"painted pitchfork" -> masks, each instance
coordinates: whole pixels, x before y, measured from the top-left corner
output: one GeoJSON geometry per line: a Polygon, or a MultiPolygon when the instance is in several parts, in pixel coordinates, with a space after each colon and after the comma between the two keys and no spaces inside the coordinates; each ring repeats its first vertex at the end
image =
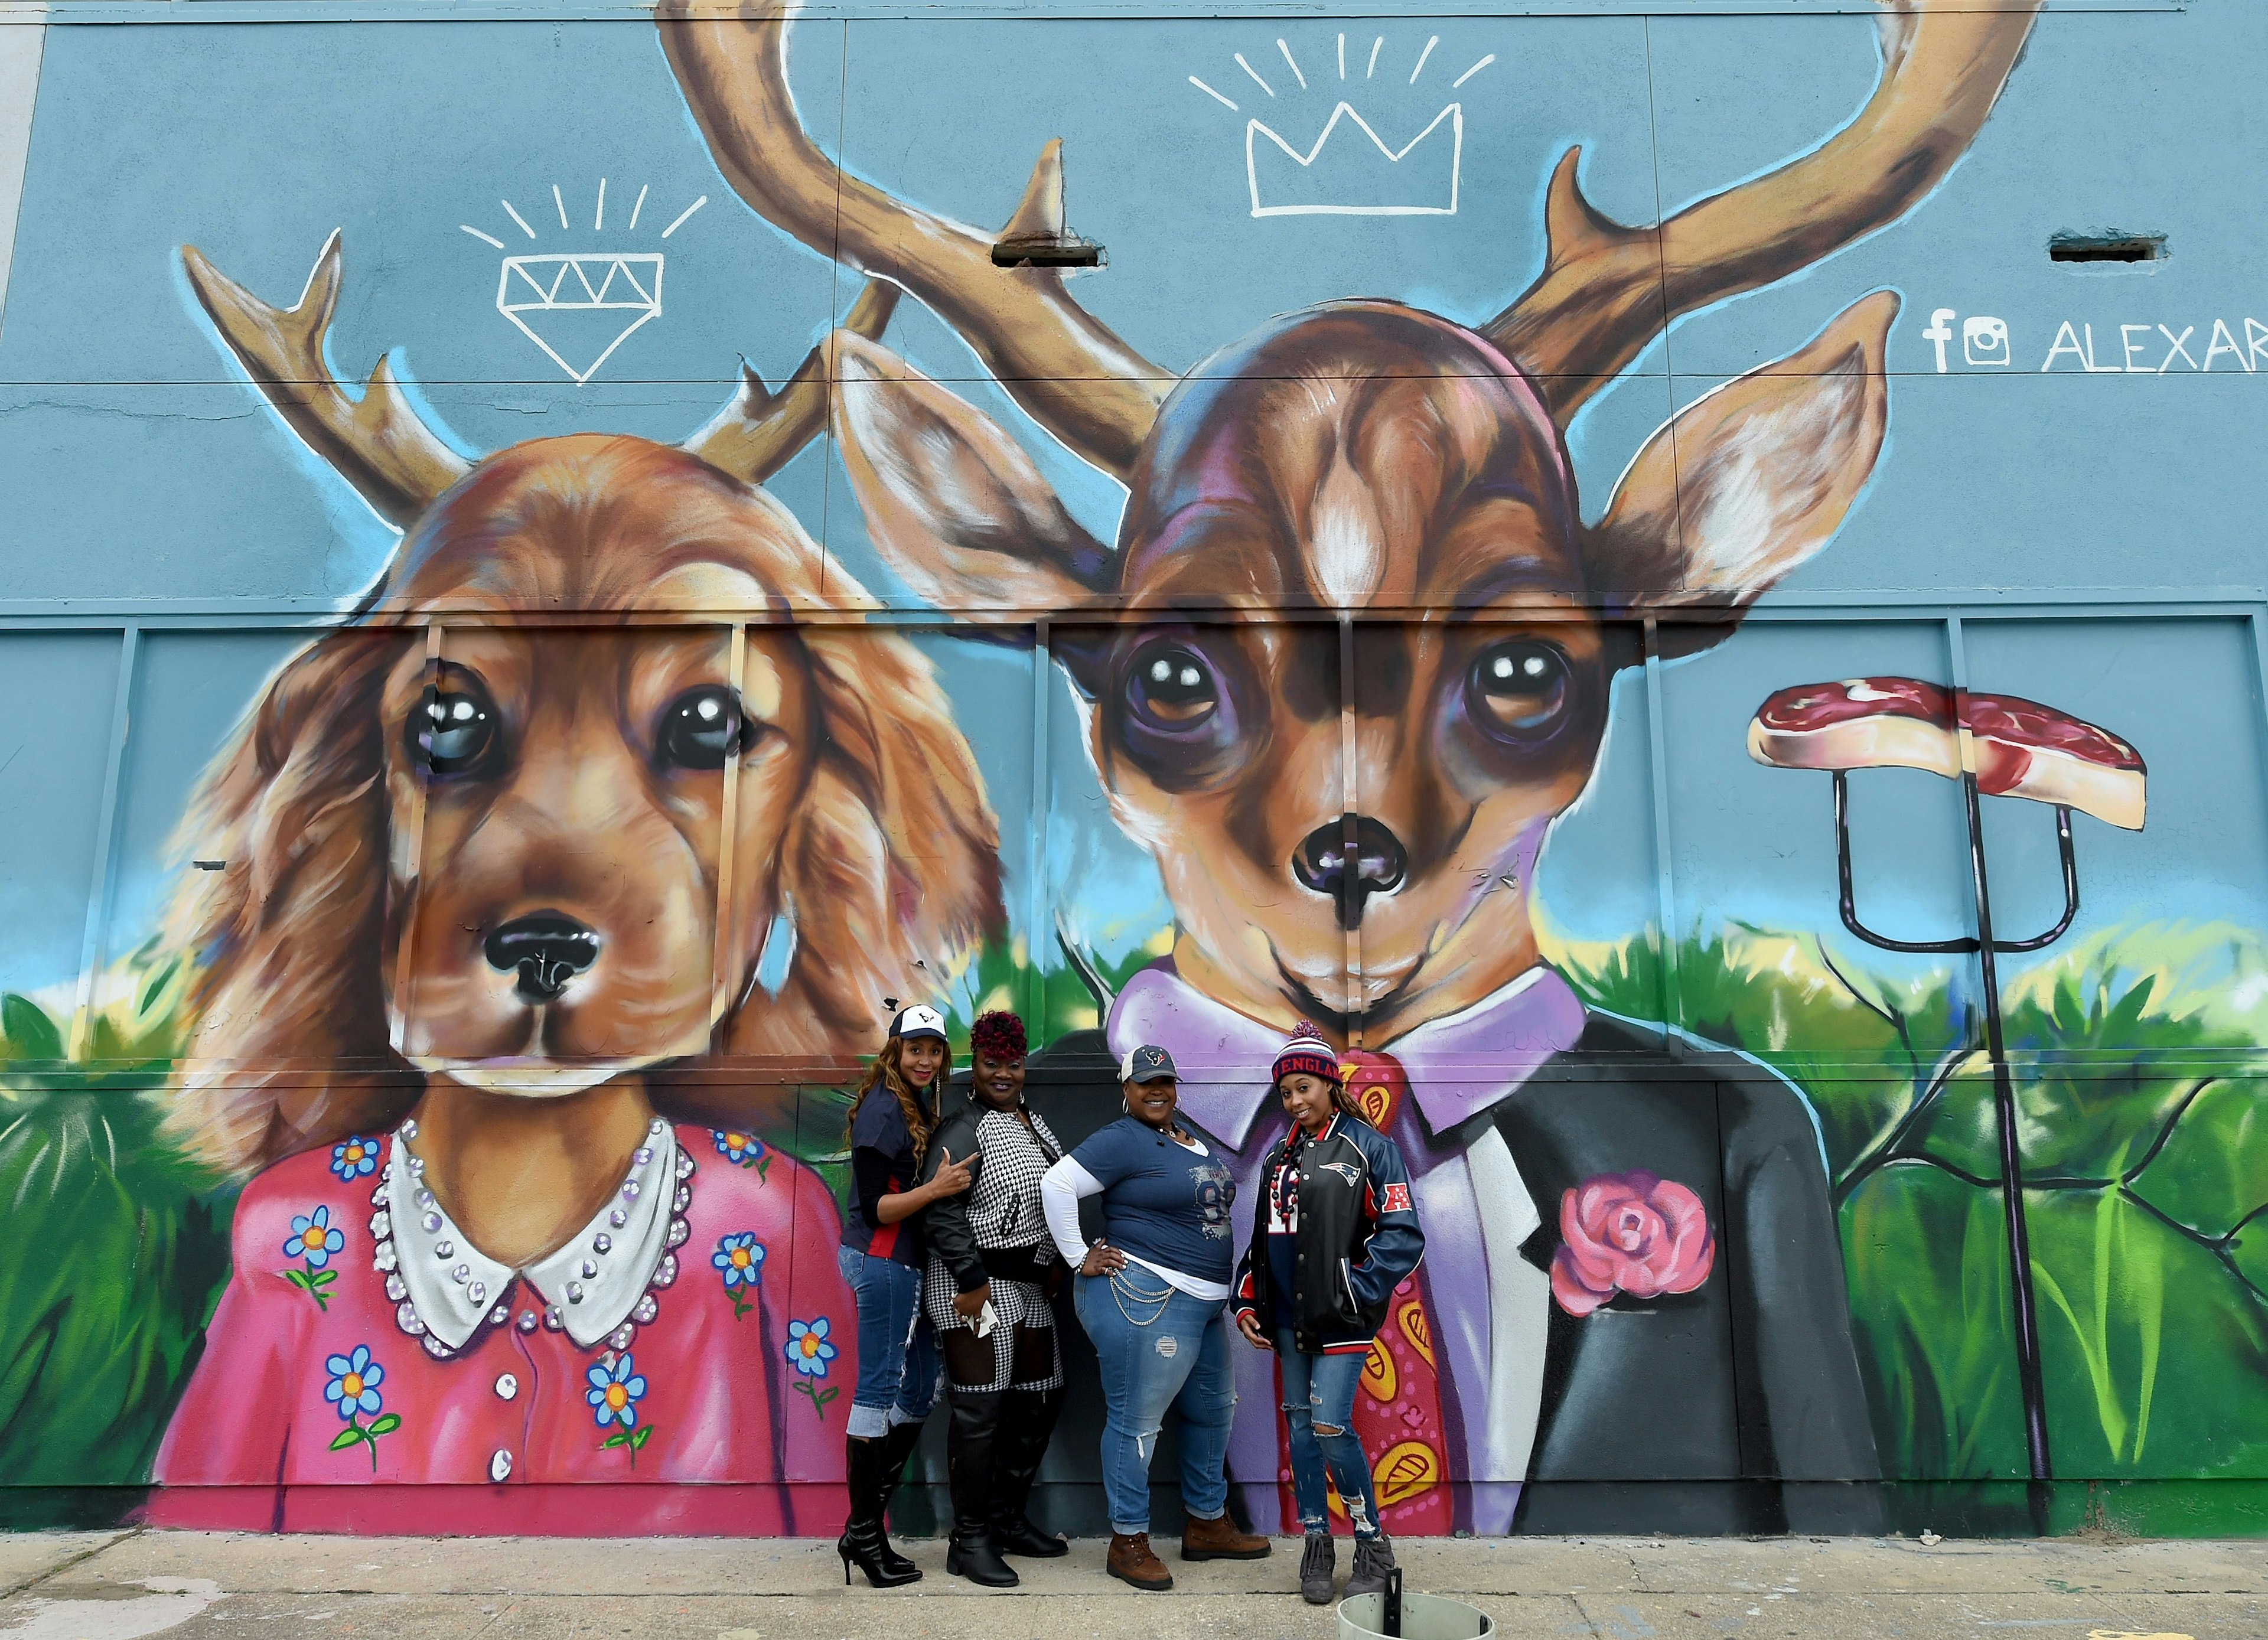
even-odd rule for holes
{"type": "MultiPolygon", "coordinates": [[[[1757,709],[1748,736],[1751,756],[1770,766],[1832,771],[1841,921],[1853,935],[1878,947],[1903,952],[1977,955],[1984,1004],[1986,1046],[1993,1077],[2003,1201],[2029,1466],[2035,1484],[2050,1480],[2051,1469],[2013,1079],[2006,1051],[1996,957],[2041,951],[2063,936],[2077,914],[2080,896],[2071,826],[2073,807],[2125,829],[2141,830],[2146,813],[2146,766],[2132,746],[2104,731],[2029,700],[1947,688],[1911,678],[1882,677],[1800,686],[1778,691],[1757,709]],[[1940,941],[1902,941],[1877,933],[1862,924],[1855,907],[1848,820],[1848,773],[1869,767],[1908,767],[1959,780],[1964,798],[1977,935],[1940,941]],[[1979,795],[2025,798],[2054,805],[2066,904],[2059,921],[2043,934],[2015,941],[1995,938],[1981,824],[1979,795]]],[[[2036,1519],[2043,1502],[2035,1489],[2036,1519]]]]}

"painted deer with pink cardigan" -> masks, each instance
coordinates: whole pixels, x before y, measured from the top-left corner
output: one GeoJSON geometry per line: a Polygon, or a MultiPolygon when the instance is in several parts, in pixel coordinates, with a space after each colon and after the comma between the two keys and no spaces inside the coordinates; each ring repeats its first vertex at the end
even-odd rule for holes
{"type": "MultiPolygon", "coordinates": [[[[1050,142],[1000,236],[946,220],[837,167],[803,129],[787,85],[788,26],[777,6],[666,0],[661,42],[723,173],[753,210],[822,254],[902,285],[953,325],[1026,412],[1129,492],[1114,547],[1084,530],[1007,432],[876,344],[838,335],[833,353],[839,447],[878,551],[917,592],[978,628],[1021,634],[1039,614],[1083,707],[1094,762],[1119,826],[1154,853],[1179,923],[1174,950],[1124,986],[1094,1041],[1057,1044],[1034,1069],[1086,1078],[1101,1110],[1113,1049],[1162,1043],[1185,1070],[1182,1111],[1234,1156],[1240,1239],[1248,1233],[1257,1164],[1283,1125],[1264,1075],[1281,1033],[1301,1016],[1322,1020],[1373,1119],[1408,1155],[1430,1251],[1400,1305],[1406,1354],[1377,1363],[1372,1412],[1442,1436],[1403,1444],[1380,1500],[1393,1531],[1859,1529],[1873,1524],[1874,1462],[1816,1126],[1799,1093],[1751,1062],[1587,1011],[1540,955],[1530,917],[1536,862],[1551,824],[1591,779],[1618,667],[1697,652],[1729,635],[1754,599],[1829,542],[1869,477],[1888,427],[1884,349],[1897,298],[1865,295],[1805,346],[1690,405],[1639,451],[1594,523],[1585,523],[1563,434],[1574,415],[1679,318],[1793,275],[1906,214],[1976,139],[2028,34],[2037,0],[1993,7],[1892,0],[1881,15],[1882,75],[1867,105],[1817,149],[1644,228],[1613,224],[1583,199],[1572,151],[1551,175],[1543,271],[1501,314],[1469,326],[1388,299],[1336,301],[1275,319],[1183,373],[1143,358],[1071,298],[1059,268],[995,266],[993,244],[1063,239],[1061,144],[1050,142]]],[[[1262,1530],[1285,1519],[1270,1362],[1247,1351],[1230,1468],[1262,1530]]]]}

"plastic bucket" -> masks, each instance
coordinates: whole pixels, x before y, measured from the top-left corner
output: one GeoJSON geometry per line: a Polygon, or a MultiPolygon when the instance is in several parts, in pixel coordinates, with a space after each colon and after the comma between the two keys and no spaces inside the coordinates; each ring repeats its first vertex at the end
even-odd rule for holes
{"type": "MultiPolygon", "coordinates": [[[[1404,1593],[1402,1597],[1402,1640],[1491,1640],[1496,1632],[1492,1619],[1477,1608],[1449,1599],[1420,1593],[1404,1593]]],[[[1370,1593],[1347,1598],[1338,1606],[1340,1640],[1372,1640],[1385,1634],[1386,1594],[1370,1593]]]]}

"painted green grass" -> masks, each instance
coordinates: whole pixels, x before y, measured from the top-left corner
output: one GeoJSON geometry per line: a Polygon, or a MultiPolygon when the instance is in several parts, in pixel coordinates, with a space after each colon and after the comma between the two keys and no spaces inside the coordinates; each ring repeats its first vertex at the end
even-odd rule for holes
{"type": "MultiPolygon", "coordinates": [[[[2268,944],[2242,930],[2149,923],[2089,938],[2007,988],[2006,1021],[2017,1079],[2054,1453],[2059,1475],[2106,1479],[2267,1475],[2268,1327],[2268,1119],[2257,1082],[2268,1035],[2268,944]]],[[[1942,978],[1896,982],[1835,966],[1810,938],[1732,926],[1675,946],[1675,989],[1683,1029],[1761,1057],[1801,1085],[1817,1110],[1838,1205],[1857,1337],[1887,1474],[1921,1481],[2019,1478],[2023,1473],[1988,1072],[1973,995],[1942,978]]],[[[93,1018],[80,1054],[68,1052],[67,1026],[24,997],[0,997],[0,1188],[18,1256],[0,1265],[0,1471],[12,1485],[130,1484],[144,1479],[225,1275],[231,1189],[198,1175],[158,1134],[165,1076],[179,1048],[181,974],[148,950],[123,967],[121,997],[93,1018]]],[[[1592,1005],[1638,1019],[1660,1018],[1666,992],[1658,945],[1638,941],[1552,953],[1592,1005]]],[[[1035,977],[1022,951],[990,948],[961,980],[948,1011],[959,1046],[983,1006],[1031,1007],[1035,977]]],[[[841,1094],[814,1088],[776,1144],[831,1171],[843,1136],[841,1094]]],[[[1043,1041],[1094,1024],[1093,1000],[1068,971],[1046,972],[1043,1041]]],[[[1138,951],[1102,976],[1118,983],[1149,955],[1138,951]]]]}
{"type": "MultiPolygon", "coordinates": [[[[2052,1454],[2059,1475],[2127,1479],[2268,1475],[2268,1107],[2261,1099],[2268,1027],[2268,945],[2240,930],[2154,924],[2095,936],[2006,986],[2003,1016],[2017,1095],[2052,1454]]],[[[1687,1029],[1772,1063],[1805,1089],[1819,1114],[1839,1211],[1853,1314],[1886,1471],[1917,1480],[2021,1478],[2026,1472],[2012,1337],[1992,1081],[1973,997],[1940,980],[1901,988],[1833,968],[1815,942],[1733,928],[1679,947],[1676,980],[1687,1029]]],[[[1565,954],[1572,978],[1599,1007],[1659,1018],[1662,991],[1658,952],[1638,945],[1565,954]]]]}

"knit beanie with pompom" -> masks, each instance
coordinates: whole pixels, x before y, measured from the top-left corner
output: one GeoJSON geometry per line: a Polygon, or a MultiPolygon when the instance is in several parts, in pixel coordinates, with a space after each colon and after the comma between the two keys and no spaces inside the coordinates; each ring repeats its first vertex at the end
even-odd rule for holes
{"type": "Polygon", "coordinates": [[[1279,1086],[1286,1075],[1303,1073],[1312,1075],[1336,1085],[1342,1080],[1337,1057],[1333,1049],[1322,1038],[1318,1026],[1303,1019],[1296,1025],[1292,1038],[1275,1058],[1270,1085],[1279,1086]]]}

